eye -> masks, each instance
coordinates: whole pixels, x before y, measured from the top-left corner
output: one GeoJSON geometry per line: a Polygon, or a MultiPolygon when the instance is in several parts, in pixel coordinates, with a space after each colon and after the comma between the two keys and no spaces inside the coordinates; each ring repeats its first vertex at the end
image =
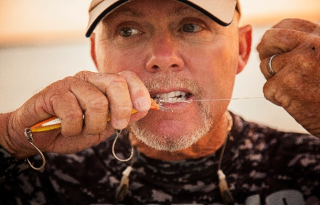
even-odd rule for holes
{"type": "Polygon", "coordinates": [[[189,24],[184,24],[182,28],[182,31],[185,32],[189,33],[198,32],[204,29],[203,28],[203,27],[199,25],[195,24],[187,23],[189,24]]]}
{"type": "Polygon", "coordinates": [[[140,31],[136,29],[127,27],[120,30],[120,35],[123,37],[129,37],[140,33],[140,31]]]}

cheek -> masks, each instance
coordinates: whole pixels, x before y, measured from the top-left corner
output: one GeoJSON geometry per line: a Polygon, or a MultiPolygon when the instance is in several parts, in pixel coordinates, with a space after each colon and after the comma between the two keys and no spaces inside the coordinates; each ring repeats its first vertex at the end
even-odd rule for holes
{"type": "Polygon", "coordinates": [[[196,79],[200,79],[198,82],[200,86],[204,88],[206,95],[208,95],[212,98],[228,98],[231,96],[235,78],[237,67],[237,63],[238,57],[236,52],[236,48],[235,44],[222,42],[212,44],[214,46],[206,46],[199,49],[194,49],[190,55],[188,59],[195,59],[188,62],[193,65],[189,67],[193,69],[192,73],[196,76],[196,79]]]}
{"type": "Polygon", "coordinates": [[[144,66],[144,61],[145,51],[140,49],[121,49],[117,48],[111,44],[107,44],[110,46],[104,46],[101,42],[101,46],[97,49],[97,57],[98,71],[102,73],[118,73],[125,70],[129,70],[134,72],[138,74],[141,70],[142,66],[144,66]]]}

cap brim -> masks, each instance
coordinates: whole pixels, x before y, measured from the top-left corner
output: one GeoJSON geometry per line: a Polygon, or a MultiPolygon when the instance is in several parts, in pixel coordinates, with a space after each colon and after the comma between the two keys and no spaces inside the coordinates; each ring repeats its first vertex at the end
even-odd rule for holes
{"type": "Polygon", "coordinates": [[[127,2],[131,0],[109,0],[107,1],[103,1],[93,9],[89,12],[89,21],[86,34],[86,37],[90,37],[91,34],[99,22],[109,13],[118,7],[127,2]]]}
{"type": "Polygon", "coordinates": [[[206,15],[218,23],[223,26],[227,26],[230,25],[233,19],[235,8],[236,8],[237,0],[176,0],[178,1],[186,4],[198,10],[206,15]]]}
{"type": "MultiPolygon", "coordinates": [[[[231,24],[233,19],[235,8],[236,8],[237,0],[176,0],[188,5],[198,10],[206,15],[215,21],[219,24],[223,26],[227,26],[231,24]]],[[[131,0],[109,0],[107,1],[103,1],[93,9],[89,12],[89,21],[86,34],[86,37],[90,37],[91,34],[99,22],[109,13],[118,7],[131,0]]]]}

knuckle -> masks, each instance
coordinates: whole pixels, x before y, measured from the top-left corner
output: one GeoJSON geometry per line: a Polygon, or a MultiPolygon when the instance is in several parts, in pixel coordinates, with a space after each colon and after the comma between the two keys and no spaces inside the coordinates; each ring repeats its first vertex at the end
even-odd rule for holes
{"type": "Polygon", "coordinates": [[[67,89],[65,88],[67,83],[66,81],[67,81],[65,77],[64,79],[60,80],[57,81],[53,83],[48,86],[43,90],[45,92],[43,93],[54,95],[57,93],[61,93],[59,92],[63,91],[67,89]]]}
{"type": "Polygon", "coordinates": [[[69,124],[77,124],[79,122],[83,121],[83,114],[81,110],[71,110],[64,116],[65,120],[68,120],[69,124]]]}
{"type": "Polygon", "coordinates": [[[299,58],[301,59],[300,63],[301,61],[300,65],[300,69],[306,70],[310,70],[315,67],[311,65],[313,63],[311,62],[310,61],[310,60],[308,56],[304,55],[303,55],[299,58]]]}
{"type": "Polygon", "coordinates": [[[271,36],[273,36],[277,29],[274,28],[268,29],[263,36],[263,40],[262,38],[263,42],[267,42],[268,41],[268,37],[271,36]]]}
{"type": "Polygon", "coordinates": [[[263,57],[262,54],[264,50],[265,46],[264,43],[265,45],[265,41],[263,37],[260,42],[257,46],[256,48],[259,54],[259,57],[261,61],[263,57]]]}
{"type": "Polygon", "coordinates": [[[263,87],[263,91],[266,99],[267,99],[273,103],[284,108],[288,108],[290,105],[292,100],[292,96],[288,93],[292,93],[286,88],[288,87],[284,87],[284,84],[279,85],[274,82],[267,84],[263,87]]]}
{"type": "Polygon", "coordinates": [[[67,93],[66,92],[71,90],[72,85],[76,84],[78,80],[71,76],[67,76],[69,77],[66,77],[61,80],[59,80],[52,84],[52,88],[50,85],[50,89],[52,93],[53,92],[60,95],[63,94],[67,93]]]}
{"type": "Polygon", "coordinates": [[[108,87],[111,89],[113,89],[113,92],[118,91],[128,90],[128,86],[129,87],[125,78],[121,76],[115,76],[117,77],[113,77],[113,78],[109,83],[108,87]]]}
{"type": "Polygon", "coordinates": [[[110,85],[115,84],[127,84],[127,82],[124,76],[118,75],[113,75],[110,83],[112,84],[110,85]]]}
{"type": "Polygon", "coordinates": [[[268,64],[267,66],[267,61],[268,60],[264,59],[260,62],[259,66],[261,71],[264,72],[264,70],[267,68],[268,64]]]}
{"type": "Polygon", "coordinates": [[[293,19],[287,18],[283,19],[280,21],[280,22],[273,26],[274,28],[278,28],[283,27],[283,26],[288,24],[289,23],[293,21],[293,19]]]}
{"type": "Polygon", "coordinates": [[[150,94],[148,90],[143,86],[138,86],[138,87],[135,92],[136,96],[141,97],[139,96],[143,97],[146,96],[150,97],[150,94]]]}
{"type": "Polygon", "coordinates": [[[126,106],[120,106],[122,107],[117,107],[117,109],[113,111],[111,109],[111,121],[113,125],[114,128],[122,128],[126,127],[131,117],[132,109],[132,107],[126,106]],[[121,125],[117,124],[120,122],[121,122],[121,125]]]}
{"type": "Polygon", "coordinates": [[[106,87],[114,89],[121,88],[126,88],[127,90],[128,86],[127,82],[125,78],[125,77],[120,75],[114,74],[108,74],[108,78],[107,76],[105,83],[106,87]]]}
{"type": "Polygon", "coordinates": [[[299,73],[295,72],[295,71],[290,69],[286,69],[282,76],[283,76],[282,81],[280,86],[287,89],[289,91],[297,91],[297,89],[300,89],[298,88],[304,84],[301,81],[301,77],[299,73]]]}
{"type": "Polygon", "coordinates": [[[91,71],[81,71],[77,73],[74,75],[75,78],[80,79],[86,80],[88,75],[90,72],[91,71]]]}
{"type": "Polygon", "coordinates": [[[61,81],[73,81],[74,77],[70,76],[68,76],[62,79],[64,80],[61,81]]]}
{"type": "Polygon", "coordinates": [[[274,96],[275,100],[279,106],[280,106],[286,109],[287,108],[290,106],[291,102],[291,98],[290,96],[285,94],[281,92],[276,92],[274,96]]]}
{"type": "Polygon", "coordinates": [[[126,70],[124,71],[122,71],[118,73],[119,75],[127,77],[133,77],[137,75],[132,71],[126,70]]]}
{"type": "Polygon", "coordinates": [[[270,100],[272,95],[271,90],[271,89],[268,83],[266,83],[263,87],[263,92],[266,99],[270,100]]]}
{"type": "Polygon", "coordinates": [[[91,127],[93,126],[89,127],[86,127],[85,131],[83,132],[87,135],[96,135],[102,132],[105,128],[106,127],[98,126],[91,127]]]}
{"type": "Polygon", "coordinates": [[[126,105],[118,107],[118,113],[121,115],[119,116],[128,117],[126,116],[131,115],[132,109],[132,105],[126,105]]]}
{"type": "Polygon", "coordinates": [[[69,87],[71,83],[72,84],[76,82],[76,79],[74,78],[75,77],[69,76],[67,77],[66,77],[63,79],[59,81],[56,82],[58,82],[60,86],[69,87]]]}
{"type": "Polygon", "coordinates": [[[103,95],[104,96],[100,96],[95,98],[91,101],[88,103],[90,103],[90,107],[91,107],[97,110],[107,110],[109,105],[109,103],[106,97],[103,95]]]}

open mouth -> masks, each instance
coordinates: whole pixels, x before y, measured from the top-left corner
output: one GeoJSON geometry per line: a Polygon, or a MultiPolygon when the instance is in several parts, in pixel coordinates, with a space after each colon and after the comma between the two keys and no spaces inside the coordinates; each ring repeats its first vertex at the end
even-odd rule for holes
{"type": "Polygon", "coordinates": [[[152,97],[156,102],[161,103],[172,103],[187,102],[188,100],[192,95],[191,93],[187,93],[182,91],[172,91],[174,92],[159,94],[151,95],[151,99],[152,97]]]}

